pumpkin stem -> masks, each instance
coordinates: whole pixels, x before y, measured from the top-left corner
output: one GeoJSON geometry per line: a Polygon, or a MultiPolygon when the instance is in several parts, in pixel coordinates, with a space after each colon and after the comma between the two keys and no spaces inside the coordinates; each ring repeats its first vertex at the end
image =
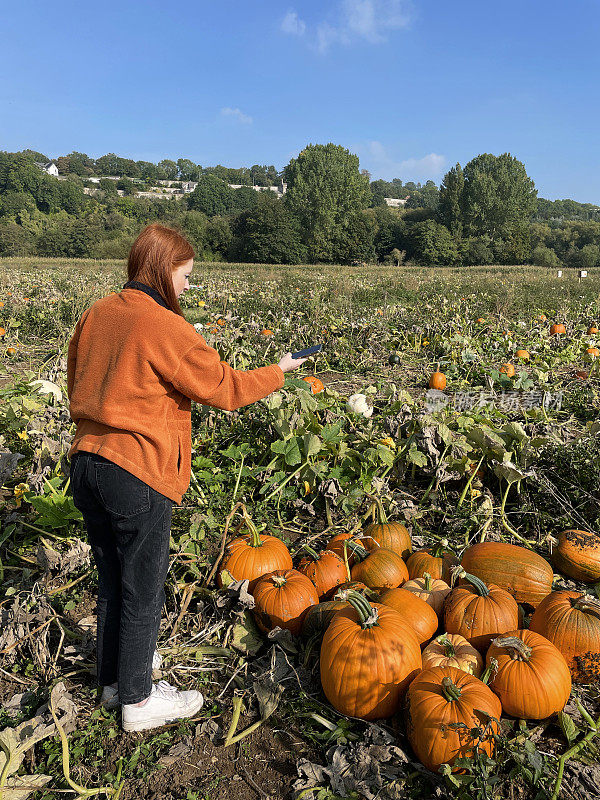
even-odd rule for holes
{"type": "Polygon", "coordinates": [[[456,650],[451,640],[447,638],[446,634],[441,634],[436,640],[444,649],[444,655],[448,658],[454,658],[456,655],[456,650]]]}
{"type": "Polygon", "coordinates": [[[424,587],[426,591],[431,591],[432,583],[431,573],[424,573],[423,577],[425,581],[424,587]]]}
{"type": "Polygon", "coordinates": [[[528,646],[518,637],[500,637],[494,640],[495,645],[509,650],[512,660],[529,661],[533,649],[528,646]]]}
{"type": "Polygon", "coordinates": [[[600,600],[597,599],[589,595],[584,595],[579,598],[571,600],[572,607],[580,611],[591,614],[599,618],[600,618],[600,600]]]}
{"type": "Polygon", "coordinates": [[[377,518],[379,525],[389,522],[383,506],[381,499],[377,496],[366,493],[367,497],[372,500],[372,503],[370,511],[375,522],[375,518],[377,518]]]}
{"type": "Polygon", "coordinates": [[[367,599],[357,592],[353,590],[348,592],[346,599],[356,610],[359,616],[359,621],[363,629],[370,628],[378,624],[379,615],[377,609],[372,607],[367,599]]]}
{"type": "Polygon", "coordinates": [[[444,696],[448,702],[456,701],[460,699],[462,693],[460,688],[453,683],[451,678],[446,676],[442,680],[441,684],[442,690],[444,696]]]}
{"type": "Polygon", "coordinates": [[[256,527],[252,521],[247,511],[246,507],[242,503],[241,509],[244,521],[249,532],[251,537],[250,546],[253,547],[260,547],[263,543],[261,539],[258,531],[256,527]]]}
{"type": "Polygon", "coordinates": [[[301,545],[301,546],[308,554],[313,560],[314,561],[318,561],[320,557],[318,553],[310,546],[306,544],[301,545]]]}
{"type": "Polygon", "coordinates": [[[483,673],[480,679],[484,684],[488,685],[490,681],[495,675],[498,669],[498,662],[495,658],[491,658],[489,663],[483,673]]]}
{"type": "Polygon", "coordinates": [[[280,589],[281,589],[281,587],[286,585],[287,581],[287,578],[283,575],[273,575],[272,574],[271,579],[275,585],[276,586],[280,589]]]}
{"type": "Polygon", "coordinates": [[[474,575],[468,573],[460,566],[451,571],[453,572],[452,578],[454,586],[455,581],[461,578],[467,580],[475,589],[480,596],[485,597],[489,596],[489,588],[481,579],[474,575]]]}
{"type": "Polygon", "coordinates": [[[345,540],[345,545],[355,557],[360,561],[362,561],[367,558],[370,554],[368,550],[356,540],[345,540]]]}
{"type": "Polygon", "coordinates": [[[432,551],[432,555],[437,558],[442,557],[445,553],[449,552],[448,547],[449,543],[447,539],[443,539],[433,547],[432,551]]]}

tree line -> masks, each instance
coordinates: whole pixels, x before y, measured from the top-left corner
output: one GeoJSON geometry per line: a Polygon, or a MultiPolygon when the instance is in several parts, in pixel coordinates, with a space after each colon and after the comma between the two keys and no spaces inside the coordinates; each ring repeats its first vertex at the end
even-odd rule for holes
{"type": "Polygon", "coordinates": [[[434,182],[372,181],[367,171],[360,169],[358,157],[337,144],[309,145],[279,173],[273,166],[255,165],[249,168],[201,167],[188,159],[164,160],[157,164],[121,158],[112,153],[95,160],[80,152],[54,159],[65,179],[59,180],[46,174],[35,163],[50,160],[43,154],[28,150],[17,153],[0,152],[0,255],[32,255],[107,258],[124,258],[138,231],[153,220],[180,228],[193,245],[199,259],[270,263],[336,263],[377,262],[453,265],[516,264],[585,267],[600,265],[600,207],[568,200],[550,201],[537,197],[537,191],[522,162],[509,154],[479,154],[463,167],[459,163],[447,172],[439,188],[434,182]],[[191,180],[198,184],[193,192],[170,200],[136,197],[136,191],[159,180],[191,180]],[[256,192],[251,185],[267,186],[285,182],[288,190],[281,200],[270,191],[256,192]],[[407,200],[400,209],[387,207],[386,196],[407,200]],[[99,184],[89,182],[91,177],[103,178],[99,184]],[[93,196],[83,192],[86,187],[95,189],[93,196]]]}

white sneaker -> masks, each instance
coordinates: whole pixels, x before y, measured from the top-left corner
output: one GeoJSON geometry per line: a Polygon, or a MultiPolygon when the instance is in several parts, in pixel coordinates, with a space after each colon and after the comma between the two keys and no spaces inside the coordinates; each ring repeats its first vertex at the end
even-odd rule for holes
{"type": "Polygon", "coordinates": [[[153,685],[151,694],[145,705],[123,704],[122,709],[122,721],[123,729],[128,732],[146,730],[161,726],[178,719],[192,717],[202,708],[204,701],[202,694],[196,690],[180,691],[163,680],[153,685]]]}
{"type": "MultiPolygon", "coordinates": [[[[103,706],[108,710],[112,710],[116,708],[121,704],[119,695],[118,682],[104,687],[103,688],[100,703],[103,706]]],[[[152,665],[152,670],[159,670],[163,661],[162,657],[156,649],[153,654],[152,665]]]]}

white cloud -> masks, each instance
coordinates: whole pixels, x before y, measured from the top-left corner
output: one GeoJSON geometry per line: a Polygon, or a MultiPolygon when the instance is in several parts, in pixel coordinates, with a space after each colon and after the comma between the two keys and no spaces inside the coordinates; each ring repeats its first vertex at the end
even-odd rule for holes
{"type": "Polygon", "coordinates": [[[306,23],[298,17],[297,11],[289,10],[283,19],[280,26],[281,31],[290,35],[303,36],[306,30],[306,23]]]}
{"type": "Polygon", "coordinates": [[[243,124],[251,124],[253,121],[252,117],[244,113],[238,108],[225,107],[221,109],[221,116],[232,117],[237,121],[243,124]]]}
{"type": "Polygon", "coordinates": [[[311,47],[321,53],[325,53],[333,46],[338,44],[347,46],[360,41],[372,44],[377,44],[385,41],[390,31],[408,27],[411,21],[411,0],[340,0],[333,14],[310,27],[300,19],[296,11],[288,11],[280,26],[284,33],[301,36],[306,35],[311,47]]]}
{"type": "Polygon", "coordinates": [[[380,177],[389,180],[395,177],[401,178],[405,182],[410,180],[417,181],[435,180],[441,178],[446,165],[446,157],[436,153],[431,153],[419,158],[412,157],[402,160],[395,159],[380,141],[370,141],[367,145],[356,148],[360,154],[361,166],[366,167],[375,179],[380,177]]]}

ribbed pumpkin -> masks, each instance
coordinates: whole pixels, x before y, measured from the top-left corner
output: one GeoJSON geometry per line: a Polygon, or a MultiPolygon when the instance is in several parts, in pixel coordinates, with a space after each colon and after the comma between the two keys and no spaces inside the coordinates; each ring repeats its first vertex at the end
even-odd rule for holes
{"type": "Polygon", "coordinates": [[[359,594],[351,592],[348,599],[352,608],[338,612],[324,634],[320,655],[320,673],[323,690],[329,702],[340,713],[368,720],[387,718],[396,713],[410,682],[421,669],[421,651],[416,635],[398,612],[384,605],[371,604],[359,594]]]}
{"type": "Polygon", "coordinates": [[[470,585],[456,586],[447,597],[444,606],[444,627],[447,632],[460,634],[478,650],[483,653],[492,640],[500,634],[518,628],[519,622],[519,611],[516,601],[509,593],[493,584],[486,584],[478,578],[463,571],[460,577],[470,585]]]}
{"type": "Polygon", "coordinates": [[[442,611],[445,600],[447,596],[451,591],[450,587],[446,582],[439,579],[434,579],[427,573],[423,577],[410,580],[403,584],[403,588],[414,593],[430,605],[439,617],[442,611]]]}
{"type": "MultiPolygon", "coordinates": [[[[249,591],[252,592],[257,581],[261,576],[276,570],[292,569],[293,565],[291,556],[287,547],[279,538],[269,535],[259,534],[248,514],[246,509],[242,506],[242,512],[246,526],[249,532],[233,539],[227,546],[219,572],[226,569],[236,581],[249,579],[249,591]]],[[[217,579],[219,586],[223,585],[220,574],[217,579]]]]}
{"type": "Polygon", "coordinates": [[[531,630],[515,630],[506,633],[493,641],[487,653],[486,661],[489,666],[494,658],[497,662],[497,670],[492,672],[490,687],[498,696],[506,713],[517,718],[538,720],[547,718],[561,710],[569,698],[571,687],[571,677],[566,660],[557,648],[546,638],[531,630]]]}
{"type": "Polygon", "coordinates": [[[361,535],[361,540],[366,549],[371,550],[378,545],[381,548],[392,550],[405,560],[412,551],[412,543],[410,534],[404,525],[398,522],[389,522],[379,498],[373,498],[373,513],[377,516],[376,520],[366,526],[361,535]]]}
{"type": "MultiPolygon", "coordinates": [[[[345,542],[355,541],[357,537],[353,534],[349,532],[345,532],[334,535],[329,541],[326,548],[337,555],[344,561],[345,554],[345,550],[344,546],[345,542]]],[[[351,550],[346,547],[346,555],[350,569],[355,562],[355,560],[351,550]]]]}
{"type": "Polygon", "coordinates": [[[450,584],[452,567],[458,565],[459,561],[454,552],[448,549],[448,540],[443,540],[433,547],[416,551],[407,559],[407,566],[410,579],[423,577],[426,573],[430,574],[433,579],[440,579],[450,584]]]}
{"type": "Polygon", "coordinates": [[[301,630],[304,617],[310,606],[318,604],[319,600],[315,587],[306,576],[294,569],[275,571],[259,578],[252,593],[255,601],[254,614],[257,624],[265,633],[278,626],[290,630],[293,635],[298,635],[301,630]]]}
{"type": "Polygon", "coordinates": [[[408,571],[406,565],[402,559],[396,552],[383,548],[376,549],[370,552],[357,543],[352,543],[354,557],[360,560],[352,567],[351,574],[352,580],[357,580],[365,583],[368,587],[380,590],[398,587],[408,579],[408,571]]]}
{"type": "Polygon", "coordinates": [[[499,732],[498,723],[502,710],[500,702],[493,692],[479,679],[455,667],[439,666],[423,670],[409,686],[406,703],[407,735],[414,752],[421,764],[436,773],[444,762],[452,765],[459,758],[472,758],[476,749],[489,756],[493,756],[495,745],[494,735],[499,732]]]}
{"type": "Polygon", "coordinates": [[[416,633],[419,643],[422,644],[430,640],[438,628],[439,622],[437,615],[431,606],[415,594],[402,588],[393,588],[380,593],[379,602],[394,609],[400,613],[404,619],[416,633]]]}
{"type": "Polygon", "coordinates": [[[315,586],[319,599],[323,598],[327,593],[347,580],[346,566],[339,556],[332,552],[327,550],[317,554],[315,550],[304,544],[303,548],[307,554],[300,562],[298,566],[298,571],[307,576],[315,586]]]}
{"type": "Polygon", "coordinates": [[[493,583],[510,593],[518,603],[528,603],[535,608],[552,589],[553,571],[549,563],[536,553],[520,546],[499,542],[483,542],[469,547],[462,556],[461,564],[465,571],[478,577],[486,583],[493,583]]]}
{"type": "Polygon", "coordinates": [[[600,601],[590,596],[571,591],[556,591],[547,596],[538,607],[531,618],[530,629],[552,642],[562,654],[567,662],[574,682],[579,683],[591,683],[600,681],[600,601]]]}
{"type": "Polygon", "coordinates": [[[600,580],[600,537],[592,533],[574,529],[561,532],[558,536],[558,543],[552,554],[553,564],[557,570],[577,580],[585,582],[595,582],[600,580]]]}
{"type": "Polygon", "coordinates": [[[423,669],[439,666],[453,666],[479,678],[483,672],[484,662],[481,654],[461,635],[444,633],[428,644],[423,651],[423,669]]]}

